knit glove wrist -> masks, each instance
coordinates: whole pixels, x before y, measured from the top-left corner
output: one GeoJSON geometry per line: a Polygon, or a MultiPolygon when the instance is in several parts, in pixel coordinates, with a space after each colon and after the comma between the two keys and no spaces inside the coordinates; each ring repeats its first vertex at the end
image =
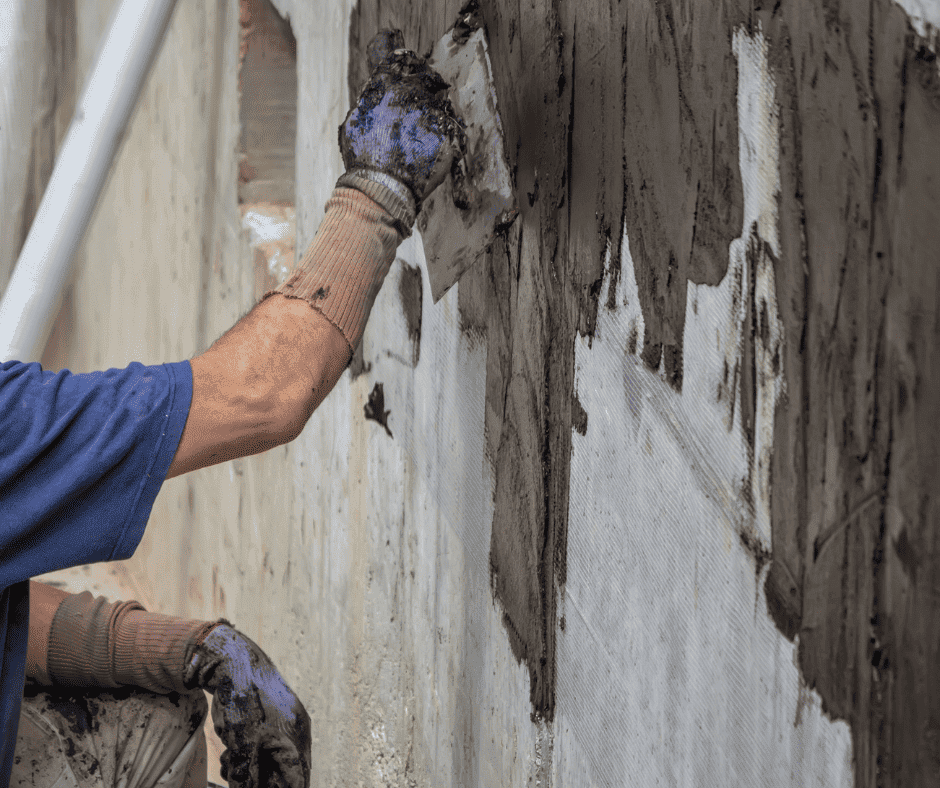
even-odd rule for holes
{"type": "Polygon", "coordinates": [[[137,601],[110,602],[104,597],[94,597],[88,591],[66,596],[59,606],[51,625],[47,645],[49,683],[57,686],[107,688],[134,686],[161,694],[187,691],[183,679],[188,649],[202,638],[214,624],[210,622],[186,619],[145,611],[137,601]]]}
{"type": "Polygon", "coordinates": [[[313,241],[299,264],[284,283],[264,294],[264,299],[276,293],[303,300],[326,317],[341,332],[348,342],[350,358],[361,340],[367,319],[390,266],[401,238],[395,222],[386,210],[359,190],[340,187],[335,189],[326,206],[326,215],[313,241]]]}
{"type": "Polygon", "coordinates": [[[287,788],[308,788],[310,779],[311,737],[310,718],[299,699],[284,681],[268,657],[257,644],[223,620],[200,641],[192,644],[184,677],[185,686],[192,688],[199,687],[213,694],[212,713],[215,730],[226,747],[221,759],[221,775],[234,788],[262,786],[283,786],[287,788]]]}
{"type": "Polygon", "coordinates": [[[391,215],[402,238],[410,237],[417,213],[417,206],[411,190],[403,183],[388,174],[375,170],[355,166],[340,177],[336,184],[337,188],[344,187],[353,188],[364,193],[382,207],[391,215]]]}

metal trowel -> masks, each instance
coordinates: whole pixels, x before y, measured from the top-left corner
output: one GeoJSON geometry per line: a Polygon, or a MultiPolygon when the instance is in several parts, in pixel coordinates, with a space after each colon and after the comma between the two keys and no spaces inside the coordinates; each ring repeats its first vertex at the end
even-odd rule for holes
{"type": "Polygon", "coordinates": [[[461,11],[456,24],[441,38],[432,51],[428,63],[450,85],[448,96],[456,113],[464,121],[467,136],[466,157],[458,163],[457,184],[453,173],[425,199],[416,225],[422,237],[434,303],[439,300],[471,265],[481,257],[500,231],[505,231],[519,213],[514,198],[485,32],[481,25],[476,3],[470,3],[461,11]]]}

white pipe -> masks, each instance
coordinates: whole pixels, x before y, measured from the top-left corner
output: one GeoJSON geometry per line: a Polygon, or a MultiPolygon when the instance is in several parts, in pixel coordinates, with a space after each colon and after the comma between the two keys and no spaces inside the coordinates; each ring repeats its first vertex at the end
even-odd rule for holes
{"type": "Polygon", "coordinates": [[[0,305],[0,360],[37,361],[42,353],[61,302],[63,290],[70,277],[74,255],[85,233],[151,66],[161,44],[177,0],[123,0],[113,19],[87,86],[78,105],[43,198],[0,305]]]}

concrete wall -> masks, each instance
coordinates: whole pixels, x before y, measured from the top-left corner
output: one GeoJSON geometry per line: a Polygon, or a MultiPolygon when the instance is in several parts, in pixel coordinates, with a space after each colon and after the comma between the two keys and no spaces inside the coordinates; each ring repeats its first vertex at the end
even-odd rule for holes
{"type": "Polygon", "coordinates": [[[0,233],[0,282],[6,283],[28,230],[53,164],[56,148],[62,141],[70,121],[74,104],[75,53],[76,39],[73,3],[69,0],[59,0],[48,7],[45,1],[30,2],[16,0],[2,4],[0,11],[0,157],[0,215],[6,217],[6,225],[0,233]]]}
{"type": "MultiPolygon", "coordinates": [[[[263,645],[301,695],[314,721],[315,785],[932,785],[936,651],[931,627],[933,469],[926,440],[937,400],[930,341],[936,318],[938,74],[931,47],[940,11],[924,0],[907,9],[879,0],[867,10],[806,2],[788,5],[674,3],[483,3],[522,216],[481,265],[433,305],[419,235],[404,244],[374,307],[359,356],[298,439],[286,447],[166,482],[130,571],[162,611],[229,619],[263,645]],[[381,392],[387,426],[364,416],[381,392]]],[[[401,26],[410,45],[425,52],[457,16],[457,2],[274,2],[293,27],[298,75],[295,205],[279,206],[277,239],[262,238],[256,208],[240,203],[240,33],[251,20],[234,0],[182,0],[86,243],[44,363],[77,371],[186,359],[206,348],[285,273],[282,255],[309,244],[341,166],[335,132],[364,73],[363,46],[379,26],[401,26]]],[[[75,0],[75,82],[88,71],[113,2],[75,0]]]]}
{"type": "Polygon", "coordinates": [[[42,72],[38,65],[42,63],[39,26],[42,15],[28,14],[29,2],[6,3],[0,11],[0,30],[5,33],[0,41],[0,110],[1,147],[0,194],[2,215],[17,218],[16,225],[5,228],[0,245],[0,281],[7,282],[20,244],[18,238],[27,183],[28,158],[13,153],[30,147],[34,108],[38,98],[38,75],[42,72]]]}

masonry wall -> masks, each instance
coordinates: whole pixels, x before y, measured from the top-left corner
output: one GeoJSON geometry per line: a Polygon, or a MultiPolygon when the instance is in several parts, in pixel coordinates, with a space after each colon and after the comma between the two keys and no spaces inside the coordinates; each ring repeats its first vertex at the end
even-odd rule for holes
{"type": "MultiPolygon", "coordinates": [[[[316,785],[932,785],[938,768],[934,573],[937,277],[940,91],[936,54],[940,9],[932,2],[870,3],[535,2],[513,5],[482,0],[521,217],[440,303],[432,304],[419,233],[403,245],[372,313],[359,356],[296,442],[268,453],[166,482],[130,570],[165,613],[230,619],[269,651],[312,713],[316,785]]],[[[86,242],[43,364],[77,371],[187,359],[206,348],[286,272],[285,260],[310,242],[341,166],[335,132],[365,75],[364,46],[379,26],[401,27],[411,47],[425,53],[457,16],[457,2],[274,2],[296,41],[296,183],[270,201],[246,165],[241,64],[258,2],[182,0],[86,242]]],[[[49,20],[74,13],[73,48],[49,48],[69,55],[55,84],[81,86],[113,6],[108,0],[49,1],[49,20]]],[[[64,87],[53,106],[69,106],[64,87]]]]}

